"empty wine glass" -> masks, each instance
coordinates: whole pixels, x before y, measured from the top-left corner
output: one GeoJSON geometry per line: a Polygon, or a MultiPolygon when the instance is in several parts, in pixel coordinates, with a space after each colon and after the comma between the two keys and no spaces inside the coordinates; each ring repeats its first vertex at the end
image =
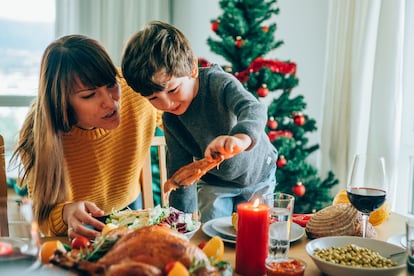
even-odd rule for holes
{"type": "Polygon", "coordinates": [[[347,187],[347,194],[350,202],[358,211],[362,213],[362,235],[365,239],[367,231],[367,222],[370,214],[374,211],[382,206],[386,199],[387,192],[385,159],[381,156],[368,155],[362,154],[357,154],[354,158],[350,172],[347,187]]]}

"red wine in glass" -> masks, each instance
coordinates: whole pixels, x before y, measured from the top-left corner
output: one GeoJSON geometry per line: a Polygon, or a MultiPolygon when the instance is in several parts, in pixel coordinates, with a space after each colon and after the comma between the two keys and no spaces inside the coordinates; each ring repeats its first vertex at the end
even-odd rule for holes
{"type": "Polygon", "coordinates": [[[366,231],[367,223],[370,213],[376,210],[382,206],[386,199],[386,192],[388,189],[386,173],[385,158],[380,156],[362,154],[358,154],[354,157],[350,172],[347,187],[347,195],[350,202],[358,211],[362,213],[362,236],[366,238],[366,231]]]}
{"type": "Polygon", "coordinates": [[[376,210],[382,206],[385,201],[386,197],[386,191],[381,189],[361,187],[351,187],[347,192],[348,198],[353,206],[360,212],[368,214],[376,210]]]}

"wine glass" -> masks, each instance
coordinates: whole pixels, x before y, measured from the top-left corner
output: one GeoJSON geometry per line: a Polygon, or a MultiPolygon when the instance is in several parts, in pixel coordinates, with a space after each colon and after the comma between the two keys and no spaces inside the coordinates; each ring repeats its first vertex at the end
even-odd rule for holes
{"type": "Polygon", "coordinates": [[[367,231],[367,222],[370,214],[374,211],[382,206],[386,199],[387,190],[385,161],[384,157],[372,155],[358,154],[354,158],[350,172],[347,187],[347,195],[350,202],[358,211],[362,213],[362,237],[365,238],[367,231]]]}

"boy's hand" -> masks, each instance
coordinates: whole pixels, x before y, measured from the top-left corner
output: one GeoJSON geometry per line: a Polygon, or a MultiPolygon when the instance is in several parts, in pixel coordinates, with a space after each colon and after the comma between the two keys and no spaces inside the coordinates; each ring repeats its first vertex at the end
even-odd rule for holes
{"type": "Polygon", "coordinates": [[[234,136],[230,136],[226,135],[216,137],[207,147],[205,151],[205,156],[206,160],[210,161],[210,162],[217,158],[218,154],[224,157],[224,159],[228,159],[244,151],[251,145],[252,141],[248,135],[244,134],[235,134],[234,136]]]}

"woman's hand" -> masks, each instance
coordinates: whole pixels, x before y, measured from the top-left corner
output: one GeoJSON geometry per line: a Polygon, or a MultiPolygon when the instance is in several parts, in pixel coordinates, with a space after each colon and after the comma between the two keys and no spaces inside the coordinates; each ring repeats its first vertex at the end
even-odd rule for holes
{"type": "Polygon", "coordinates": [[[68,238],[71,240],[78,236],[83,236],[92,239],[100,235],[100,231],[93,230],[91,227],[96,228],[94,229],[102,230],[105,224],[94,218],[95,217],[99,217],[104,215],[104,211],[97,207],[94,203],[86,201],[77,202],[66,204],[63,208],[62,214],[64,222],[68,225],[68,238]]]}
{"type": "Polygon", "coordinates": [[[223,156],[224,159],[228,159],[246,150],[251,145],[252,141],[248,135],[244,134],[235,134],[234,136],[230,136],[226,135],[216,137],[207,147],[205,151],[205,157],[209,162],[217,158],[217,156],[223,156]]]}

